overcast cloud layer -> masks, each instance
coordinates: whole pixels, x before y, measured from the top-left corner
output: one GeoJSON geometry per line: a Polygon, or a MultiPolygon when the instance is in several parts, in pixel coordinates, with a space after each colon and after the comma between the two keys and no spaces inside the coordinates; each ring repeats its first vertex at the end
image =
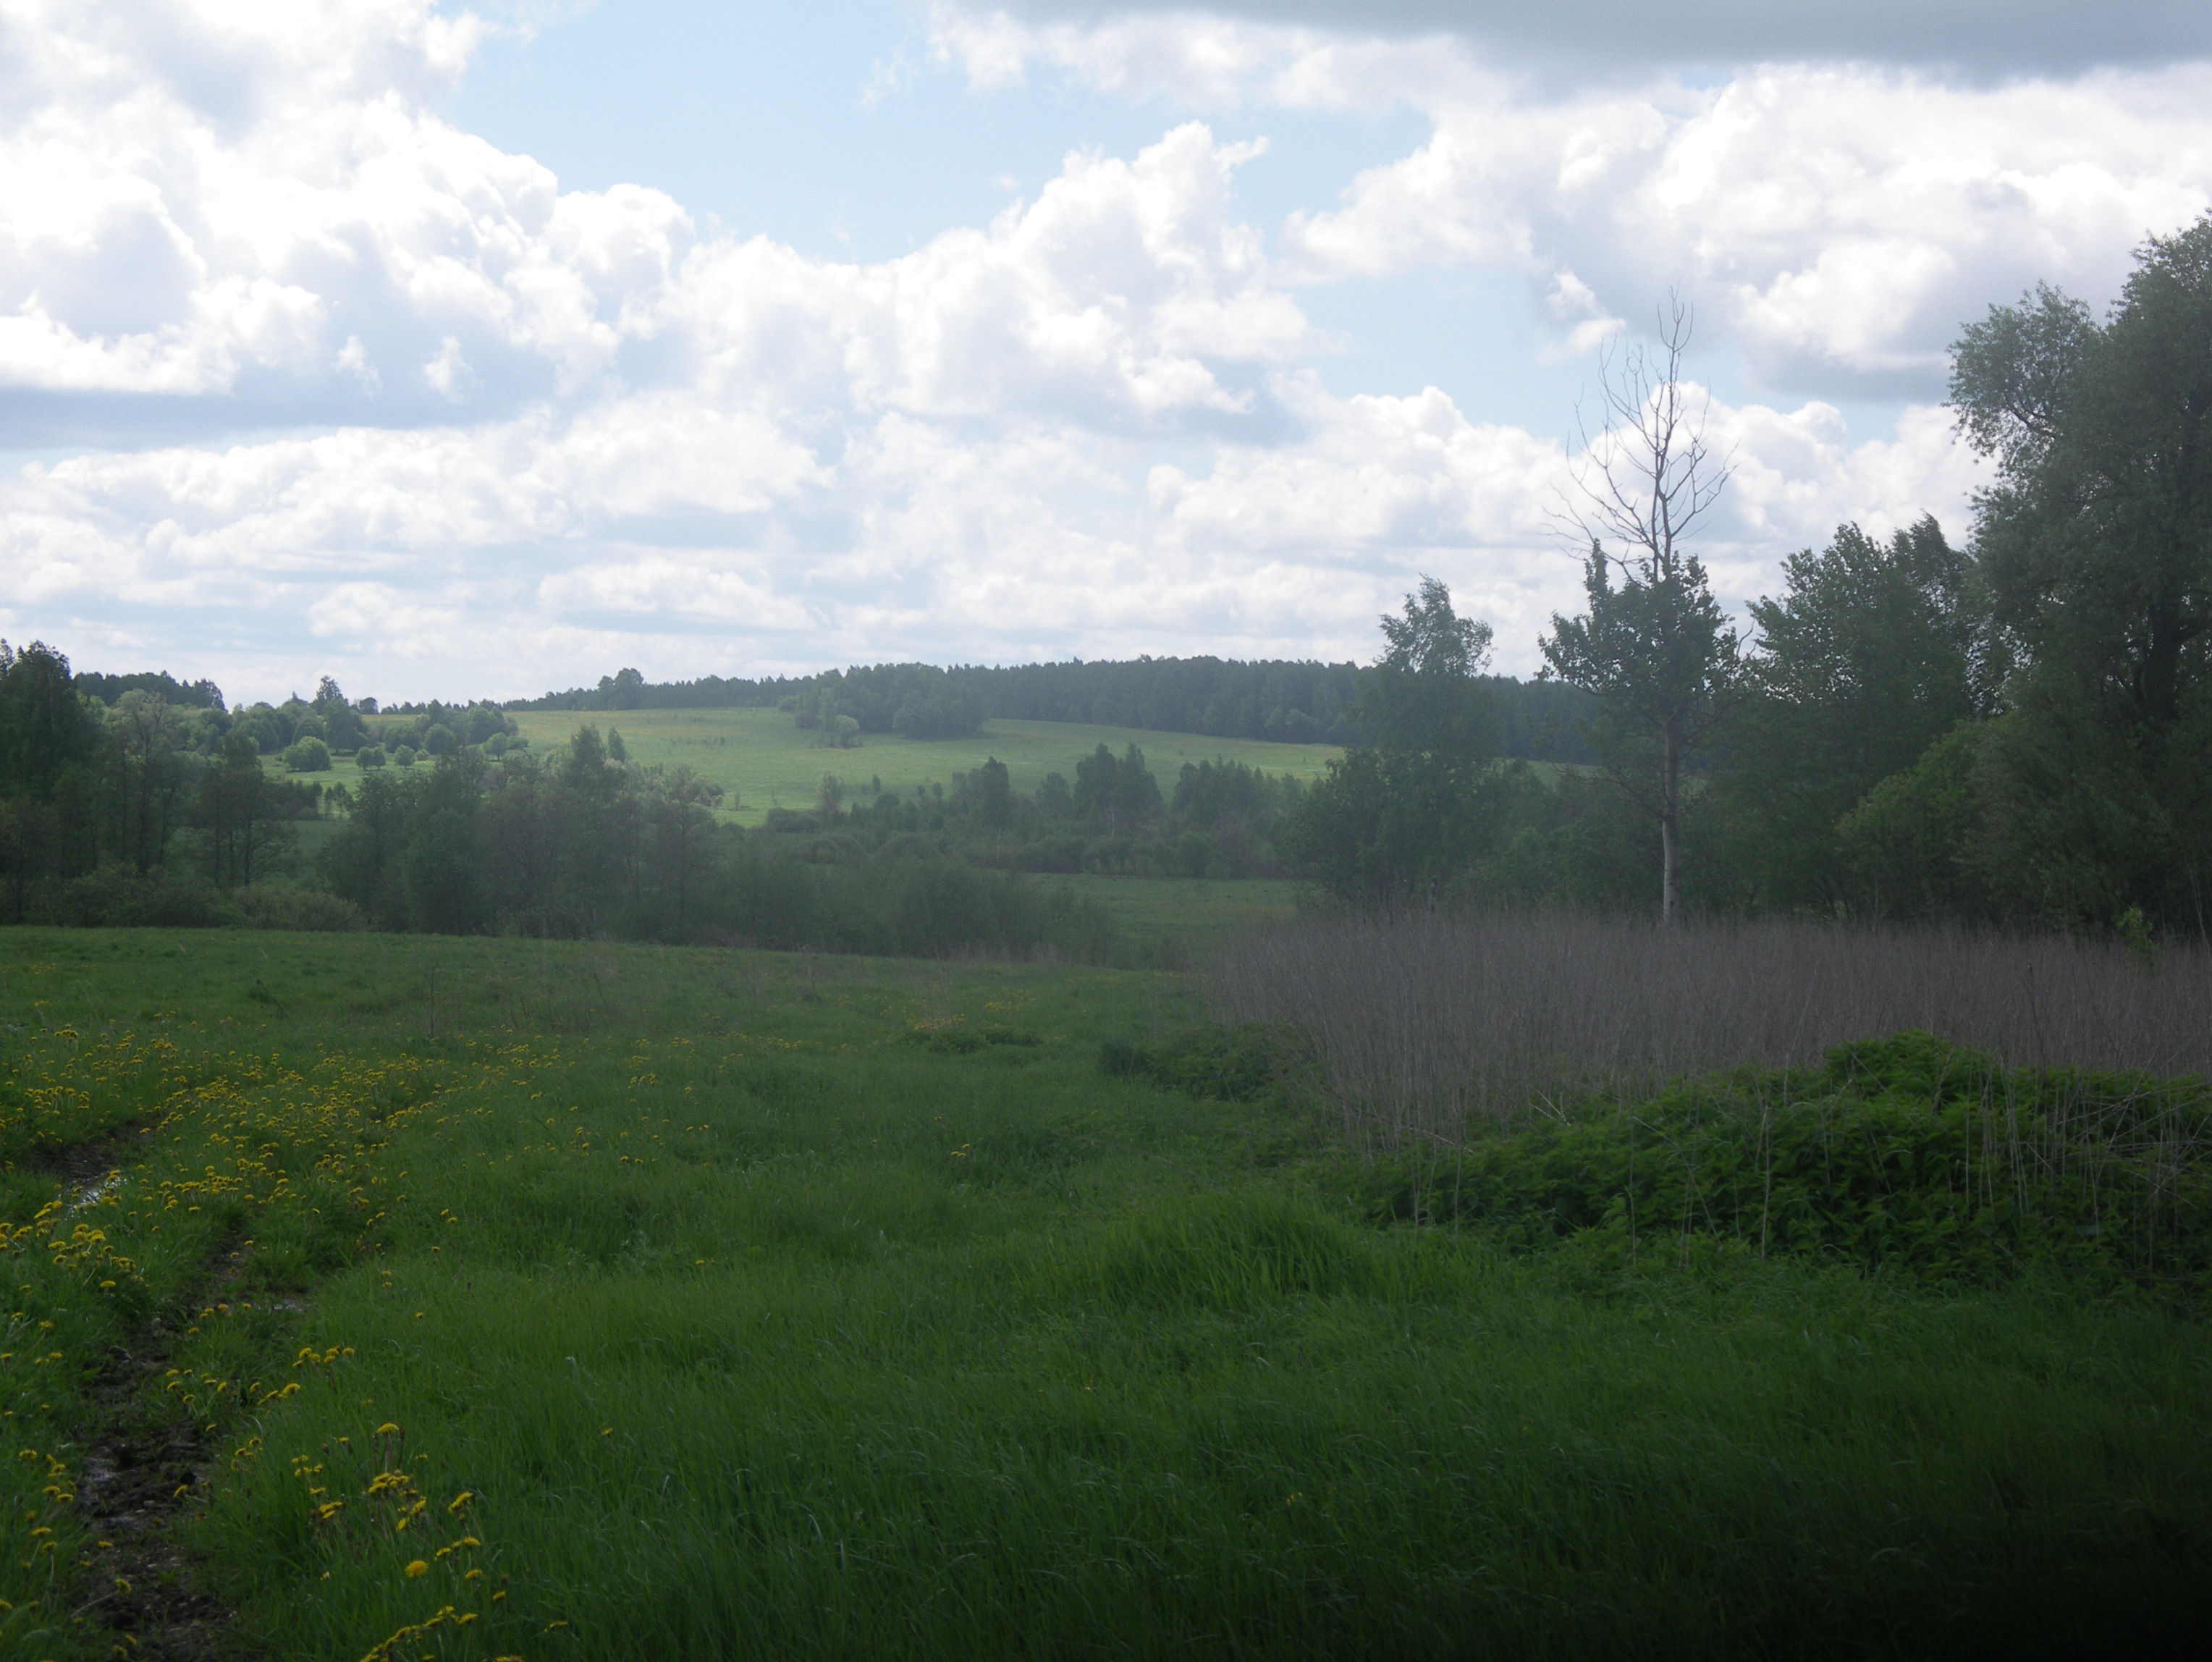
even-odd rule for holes
{"type": "Polygon", "coordinates": [[[2093,66],[2156,64],[2212,55],[2212,14],[2197,0],[2132,0],[2093,5],[2080,0],[1679,0],[1662,8],[1644,0],[1580,0],[1571,5],[1534,6],[1522,0],[1229,0],[1205,8],[1172,3],[1092,4],[1082,0],[1015,0],[1003,9],[1009,15],[1093,28],[1132,14],[1176,17],[1203,10],[1226,16],[1381,36],[1435,36],[1462,40],[1491,62],[1550,70],[1602,65],[1632,70],[1750,63],[1844,61],[1935,68],[1975,76],[2034,73],[2070,75],[2093,66]]]}
{"type": "MultiPolygon", "coordinates": [[[[2212,180],[2212,88],[2195,9],[2146,8],[2133,66],[1978,79],[1785,34],[1757,66],[1687,82],[1658,73],[1571,85],[1506,67],[1480,30],[1437,40],[1421,5],[1375,13],[1311,5],[1291,25],[1214,14],[937,9],[923,15],[927,56],[990,99],[1071,78],[1158,110],[1158,138],[1130,155],[1077,150],[1036,194],[881,264],[837,264],[700,222],[647,185],[586,193],[452,125],[441,114],[487,25],[420,0],[330,0],[285,7],[0,0],[0,443],[19,453],[0,484],[0,633],[53,639],[84,664],[212,674],[235,695],[279,695],[325,671],[383,695],[535,692],[635,663],[655,679],[911,656],[939,662],[1164,653],[1370,657],[1376,615],[1427,571],[1497,624],[1501,667],[1526,670],[1549,612],[1574,603],[1576,568],[1550,527],[1574,460],[1554,440],[1474,421],[1434,387],[1340,396],[1308,299],[1328,286],[1419,271],[1508,273],[1526,282],[1543,353],[1582,362],[1678,285],[1750,391],[1711,415],[1739,469],[1707,554],[1734,601],[1772,587],[1779,557],[1853,518],[1881,531],[1932,511],[1958,534],[1976,475],[1936,403],[1958,324],[2041,277],[2106,301],[2139,240],[2204,212],[2212,180]],[[1287,219],[1251,223],[1237,192],[1259,148],[1217,137],[1223,113],[1368,111],[1417,108],[1429,133],[1409,154],[1355,177],[1324,180],[1287,219]],[[1893,432],[1850,433],[1837,405],[1875,397],[1903,407],[1893,432]]],[[[1930,63],[1964,8],[1917,7],[1930,63]]],[[[2019,26],[2066,61],[2056,6],[2019,26]]]]}

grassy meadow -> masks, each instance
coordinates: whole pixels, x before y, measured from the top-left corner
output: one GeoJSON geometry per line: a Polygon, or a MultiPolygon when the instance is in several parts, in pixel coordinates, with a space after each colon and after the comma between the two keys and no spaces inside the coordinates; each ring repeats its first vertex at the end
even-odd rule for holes
{"type": "Polygon", "coordinates": [[[1109,911],[1124,938],[1141,950],[1164,941],[1172,948],[1160,953],[1162,962],[1203,963],[1223,945],[1261,928],[1288,922],[1297,916],[1301,896],[1310,894],[1309,886],[1294,880],[1264,879],[1226,880],[1128,877],[1085,874],[1038,876],[1036,884],[1069,888],[1079,898],[1096,901],[1109,911]]]}
{"type": "Polygon", "coordinates": [[[11,1289],[0,1413],[12,1438],[0,1490],[0,1657],[1166,1656],[2026,1655],[2172,1644],[2202,1625],[2212,1545],[2212,1335],[2185,1303],[2048,1278],[1936,1288],[1807,1262],[1657,1253],[1633,1269],[1587,1240],[1515,1253],[1480,1233],[1378,1219],[1327,1112],[1283,1084],[1224,1101],[1102,1068],[1102,1044],[1170,1045],[1205,1020],[1187,978],[1053,965],[900,961],[476,939],[13,929],[0,936],[0,1238],[11,1289]]]}
{"type": "Polygon", "coordinates": [[[1075,762],[1103,742],[1118,755],[1133,741],[1142,750],[1164,792],[1170,791],[1184,761],[1235,759],[1267,772],[1310,779],[1321,774],[1338,749],[1082,724],[994,720],[974,739],[924,740],[870,734],[860,747],[842,751],[815,748],[813,733],[796,728],[790,715],[772,709],[599,712],[517,712],[513,719],[538,751],[562,745],[585,721],[620,731],[630,755],[642,764],[684,764],[724,787],[738,805],[732,817],[743,825],[759,825],[770,807],[809,807],[825,771],[842,777],[849,793],[862,792],[873,777],[886,789],[908,794],[927,783],[948,784],[954,772],[974,770],[993,756],[1007,766],[1012,789],[1030,793],[1054,770],[1073,780],[1075,762]]]}

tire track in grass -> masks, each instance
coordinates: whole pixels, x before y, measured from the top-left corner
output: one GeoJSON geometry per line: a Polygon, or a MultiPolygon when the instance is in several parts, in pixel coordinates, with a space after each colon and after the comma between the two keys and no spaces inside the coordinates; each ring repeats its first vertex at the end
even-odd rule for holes
{"type": "MultiPolygon", "coordinates": [[[[163,1422],[149,1414],[146,1403],[169,1369],[177,1336],[157,1312],[131,1342],[113,1346],[88,1391],[94,1412],[82,1433],[76,1508],[94,1542],[78,1610],[114,1638],[115,1653],[152,1662],[201,1662],[253,1655],[236,1630],[236,1610],[208,1590],[199,1564],[174,1540],[175,1529],[221,1460],[214,1427],[203,1427],[197,1416],[163,1422]]],[[[215,1273],[193,1289],[191,1303],[221,1297],[242,1278],[251,1257],[241,1222],[234,1224],[208,1257],[215,1273]]]]}

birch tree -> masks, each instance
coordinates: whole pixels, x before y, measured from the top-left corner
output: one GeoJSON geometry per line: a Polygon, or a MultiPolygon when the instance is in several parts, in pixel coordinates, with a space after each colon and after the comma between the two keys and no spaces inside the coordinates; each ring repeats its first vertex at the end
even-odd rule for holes
{"type": "Polygon", "coordinates": [[[1680,826],[1686,763],[1727,712],[1742,676],[1738,633],[1714,599],[1703,566],[1686,545],[1729,482],[1729,465],[1713,453],[1704,434],[1708,401],[1681,380],[1693,318],[1678,298],[1661,312],[1656,341],[1602,361],[1601,374],[1604,425],[1594,441],[1584,434],[1583,460],[1564,515],[1567,527],[1587,550],[1584,571],[1587,612],[1572,618],[1553,614],[1552,632],[1539,642],[1547,662],[1543,673],[1596,696],[1601,706],[1587,731],[1609,779],[1660,824],[1662,847],[1662,913],[1671,923],[1680,909],[1680,826]]]}

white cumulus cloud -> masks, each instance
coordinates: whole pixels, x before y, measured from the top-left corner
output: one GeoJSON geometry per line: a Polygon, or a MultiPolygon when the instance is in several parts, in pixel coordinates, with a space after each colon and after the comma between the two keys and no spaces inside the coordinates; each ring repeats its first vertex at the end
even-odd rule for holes
{"type": "Polygon", "coordinates": [[[1322,8],[1288,23],[1189,14],[1084,18],[940,8],[935,45],[983,89],[1048,71],[1170,105],[1149,143],[1073,149],[1033,193],[884,261],[836,261],[720,231],[641,184],[580,192],[439,113],[486,25],[426,0],[306,0],[295,6],[0,0],[0,433],[28,454],[0,478],[0,630],[56,638],[90,663],[213,674],[236,694],[280,693],[328,668],[362,691],[517,694],[635,663],[654,676],[766,672],[889,656],[946,661],[1165,652],[1370,656],[1376,617],[1428,571],[1498,624],[1501,667],[1532,668],[1535,633],[1576,595],[1576,561],[1552,529],[1575,460],[1556,439],[1470,417],[1437,387],[1341,397],[1310,298],[1327,285],[1441,266],[1519,273],[1550,353],[1583,357],[1680,284],[1708,332],[1786,393],[1714,403],[1714,438],[1737,462],[1709,553],[1732,602],[1772,587],[1778,558],[1853,518],[1880,530],[1934,510],[1956,535],[1977,475],[1931,397],[1956,323],[2039,276],[2108,293],[2137,237],[2200,212],[2212,170],[2212,83],[2188,65],[2006,84],[1949,83],[1911,69],[1771,64],[1698,87],[1648,78],[1565,91],[1487,64],[1466,40],[1371,33],[1322,8]],[[1419,143],[1264,226],[1240,206],[1239,181],[1274,158],[1191,111],[1322,119],[1401,103],[1426,118],[1419,143]],[[1893,434],[1853,435],[1838,405],[1869,384],[1911,403],[1893,434]]]}

